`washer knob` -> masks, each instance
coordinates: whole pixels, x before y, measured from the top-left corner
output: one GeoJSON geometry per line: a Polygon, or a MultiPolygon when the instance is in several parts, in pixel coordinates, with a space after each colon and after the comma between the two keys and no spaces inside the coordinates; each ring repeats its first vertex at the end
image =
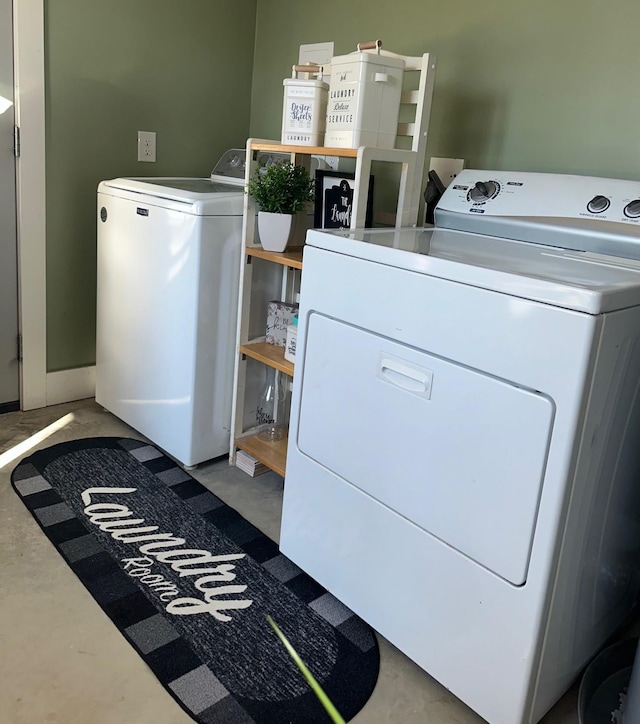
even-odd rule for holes
{"type": "Polygon", "coordinates": [[[636,218],[640,217],[640,199],[636,199],[627,204],[624,209],[624,214],[629,218],[636,218]]]}
{"type": "Polygon", "coordinates": [[[591,213],[601,213],[608,209],[610,205],[610,201],[607,197],[600,195],[595,195],[587,205],[587,210],[591,213]]]}
{"type": "Polygon", "coordinates": [[[496,182],[492,181],[478,181],[469,193],[469,199],[476,202],[489,200],[495,196],[499,190],[496,182]]]}

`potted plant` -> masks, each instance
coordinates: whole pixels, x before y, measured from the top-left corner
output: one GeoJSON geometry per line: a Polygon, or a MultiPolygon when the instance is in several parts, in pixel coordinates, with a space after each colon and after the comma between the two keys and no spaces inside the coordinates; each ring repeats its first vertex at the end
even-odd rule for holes
{"type": "Polygon", "coordinates": [[[247,191],[255,200],[259,208],[258,217],[258,230],[261,244],[266,250],[280,252],[284,251],[293,231],[295,215],[306,207],[314,198],[314,184],[307,170],[288,161],[283,161],[266,167],[259,168],[249,181],[247,191]]]}

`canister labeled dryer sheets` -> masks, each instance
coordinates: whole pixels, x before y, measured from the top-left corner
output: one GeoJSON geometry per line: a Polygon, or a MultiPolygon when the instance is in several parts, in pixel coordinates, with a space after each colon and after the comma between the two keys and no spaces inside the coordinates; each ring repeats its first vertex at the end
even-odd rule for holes
{"type": "Polygon", "coordinates": [[[332,59],[332,65],[325,137],[325,147],[356,148],[363,145],[380,148],[394,148],[396,138],[404,68],[403,59],[368,52],[358,52],[343,56],[337,56],[332,59]]]}
{"type": "MultiPolygon", "coordinates": [[[[299,145],[322,146],[324,142],[327,102],[329,85],[320,79],[298,78],[297,75],[300,71],[308,76],[311,69],[304,66],[293,66],[293,78],[283,80],[284,90],[283,115],[281,140],[282,144],[299,145]]],[[[317,73],[321,75],[322,67],[318,67],[317,73]]]]}

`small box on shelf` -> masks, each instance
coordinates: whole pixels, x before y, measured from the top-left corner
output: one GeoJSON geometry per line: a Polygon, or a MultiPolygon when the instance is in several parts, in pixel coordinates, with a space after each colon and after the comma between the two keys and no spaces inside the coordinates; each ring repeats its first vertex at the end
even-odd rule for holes
{"type": "Polygon", "coordinates": [[[263,474],[271,470],[266,465],[244,451],[240,449],[236,454],[236,466],[252,477],[255,477],[263,474]]]}
{"type": "Polygon", "coordinates": [[[298,305],[275,300],[268,303],[265,342],[285,348],[286,343],[287,327],[291,324],[298,310],[298,305]]]}

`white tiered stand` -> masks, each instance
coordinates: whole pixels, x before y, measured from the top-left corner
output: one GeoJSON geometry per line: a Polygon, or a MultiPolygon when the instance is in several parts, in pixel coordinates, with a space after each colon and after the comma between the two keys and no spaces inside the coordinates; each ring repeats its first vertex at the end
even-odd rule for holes
{"type": "MultiPolygon", "coordinates": [[[[372,162],[394,163],[401,166],[395,222],[395,226],[411,226],[417,223],[426,150],[428,128],[436,69],[436,58],[428,53],[417,57],[397,55],[381,49],[369,51],[404,59],[405,78],[419,73],[418,89],[403,92],[401,106],[414,108],[413,122],[398,123],[396,146],[409,143],[401,138],[410,138],[410,148],[383,149],[364,146],[355,149],[284,145],[274,141],[251,138],[247,140],[246,184],[258,166],[258,155],[266,152],[289,154],[292,162],[310,169],[311,156],[352,158],[356,160],[351,228],[364,227],[372,162]]],[[[281,253],[265,251],[255,239],[255,201],[250,195],[245,194],[242,236],[242,263],[240,272],[236,359],[234,376],[231,429],[230,464],[235,464],[236,450],[242,449],[281,476],[285,477],[287,438],[274,442],[264,442],[257,437],[253,419],[247,420],[245,399],[247,388],[247,358],[253,359],[292,378],[295,365],[284,359],[284,349],[265,342],[264,337],[249,337],[252,315],[266,316],[266,309],[252,309],[253,260],[257,258],[282,266],[280,289],[273,292],[283,301],[292,302],[299,289],[304,247],[300,245],[281,253]]]]}

